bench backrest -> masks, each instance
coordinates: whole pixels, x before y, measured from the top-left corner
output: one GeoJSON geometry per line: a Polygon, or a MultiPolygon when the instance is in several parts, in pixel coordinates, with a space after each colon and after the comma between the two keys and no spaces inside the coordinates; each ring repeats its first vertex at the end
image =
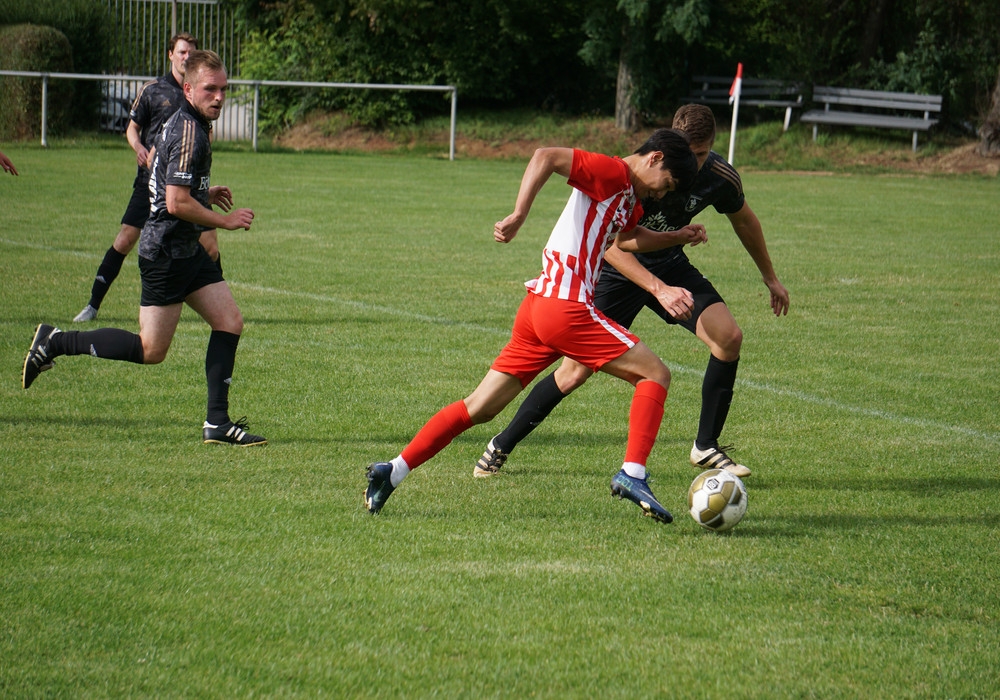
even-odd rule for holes
{"type": "MultiPolygon", "coordinates": [[[[772,79],[750,78],[743,78],[741,84],[741,93],[742,97],[772,98],[777,99],[784,98],[793,101],[797,99],[801,100],[802,84],[795,82],[790,82],[772,79]]],[[[734,78],[721,76],[693,76],[691,95],[703,98],[727,98],[734,78]]]]}
{"type": "Polygon", "coordinates": [[[942,96],[880,91],[822,86],[814,86],[812,100],[829,105],[833,104],[924,112],[940,112],[942,108],[942,96]]]}

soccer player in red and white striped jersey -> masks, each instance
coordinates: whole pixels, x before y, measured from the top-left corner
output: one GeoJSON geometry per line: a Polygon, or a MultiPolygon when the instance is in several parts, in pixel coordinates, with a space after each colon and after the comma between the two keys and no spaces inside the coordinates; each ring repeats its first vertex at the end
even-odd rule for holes
{"type": "MultiPolygon", "coordinates": [[[[690,189],[698,168],[685,136],[676,131],[661,128],[634,153],[621,159],[570,148],[543,148],[536,151],[524,173],[513,212],[494,226],[494,240],[508,244],[523,226],[536,195],[554,172],[567,178],[573,191],[542,252],[542,274],[532,282],[516,316],[511,338],[477,388],[468,397],[442,408],[429,420],[394,460],[372,464],[367,471],[366,508],[376,514],[410,471],[429,460],[469,427],[492,420],[545,368],[565,355],[596,371],[603,371],[634,384],[635,391],[630,411],[628,443],[622,468],[611,481],[612,494],[634,501],[648,515],[661,522],[670,522],[673,516],[655,499],[646,482],[646,463],[658,433],[670,379],[669,370],[656,355],[629,330],[608,319],[593,306],[593,294],[609,244],[628,252],[643,252],[681,244],[696,244],[706,240],[704,227],[697,223],[671,232],[657,232],[638,226],[644,198],[659,199],[669,191],[690,189]]],[[[690,314],[693,300],[689,291],[677,288],[670,309],[680,319],[690,314]]]]}

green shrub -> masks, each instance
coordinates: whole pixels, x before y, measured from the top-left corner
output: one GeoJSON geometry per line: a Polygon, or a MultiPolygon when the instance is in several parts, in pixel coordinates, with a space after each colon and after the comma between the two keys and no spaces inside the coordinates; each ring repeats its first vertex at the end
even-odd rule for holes
{"type": "MultiPolygon", "coordinates": [[[[0,67],[7,70],[63,72],[73,72],[72,49],[66,36],[56,28],[29,24],[0,27],[0,67]]],[[[41,78],[33,78],[4,76],[0,81],[0,100],[5,106],[0,113],[0,135],[4,140],[33,138],[40,134],[42,82],[41,78]]],[[[72,81],[49,80],[47,122],[50,133],[58,133],[66,128],[73,105],[74,85],[72,81]]]]}

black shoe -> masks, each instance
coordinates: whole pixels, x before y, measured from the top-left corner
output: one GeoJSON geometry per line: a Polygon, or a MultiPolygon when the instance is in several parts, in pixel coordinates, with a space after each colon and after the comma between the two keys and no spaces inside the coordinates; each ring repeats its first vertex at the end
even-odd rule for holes
{"type": "Polygon", "coordinates": [[[261,436],[249,434],[245,431],[249,427],[245,416],[234,422],[230,421],[217,426],[211,424],[206,421],[203,426],[203,442],[207,444],[230,444],[238,446],[255,446],[267,444],[267,440],[261,436]]]}
{"type": "Polygon", "coordinates": [[[54,361],[48,348],[48,342],[53,335],[61,332],[58,328],[45,324],[39,324],[37,328],[25,360],[22,373],[22,385],[24,389],[28,389],[41,372],[51,369],[54,365],[54,361]]]}
{"type": "Polygon", "coordinates": [[[619,498],[627,499],[635,503],[643,510],[645,515],[663,523],[671,523],[673,519],[671,514],[660,504],[650,489],[646,479],[638,479],[631,477],[622,469],[611,480],[611,494],[619,498]]]}
{"type": "Polygon", "coordinates": [[[373,514],[377,514],[381,509],[395,488],[391,483],[392,463],[383,462],[370,465],[365,472],[369,483],[364,493],[364,503],[368,511],[373,514]]]}
{"type": "Polygon", "coordinates": [[[486,449],[480,458],[474,468],[474,476],[482,478],[491,476],[499,471],[508,459],[509,454],[495,448],[493,439],[491,439],[486,449]]]}

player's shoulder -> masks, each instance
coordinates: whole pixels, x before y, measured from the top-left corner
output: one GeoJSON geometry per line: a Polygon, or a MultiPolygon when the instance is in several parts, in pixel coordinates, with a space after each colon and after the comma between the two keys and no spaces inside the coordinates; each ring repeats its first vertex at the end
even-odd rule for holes
{"type": "Polygon", "coordinates": [[[736,169],[724,158],[716,152],[711,151],[705,164],[702,170],[707,176],[717,181],[723,181],[731,185],[739,191],[742,191],[742,184],[740,176],[736,169]]]}

